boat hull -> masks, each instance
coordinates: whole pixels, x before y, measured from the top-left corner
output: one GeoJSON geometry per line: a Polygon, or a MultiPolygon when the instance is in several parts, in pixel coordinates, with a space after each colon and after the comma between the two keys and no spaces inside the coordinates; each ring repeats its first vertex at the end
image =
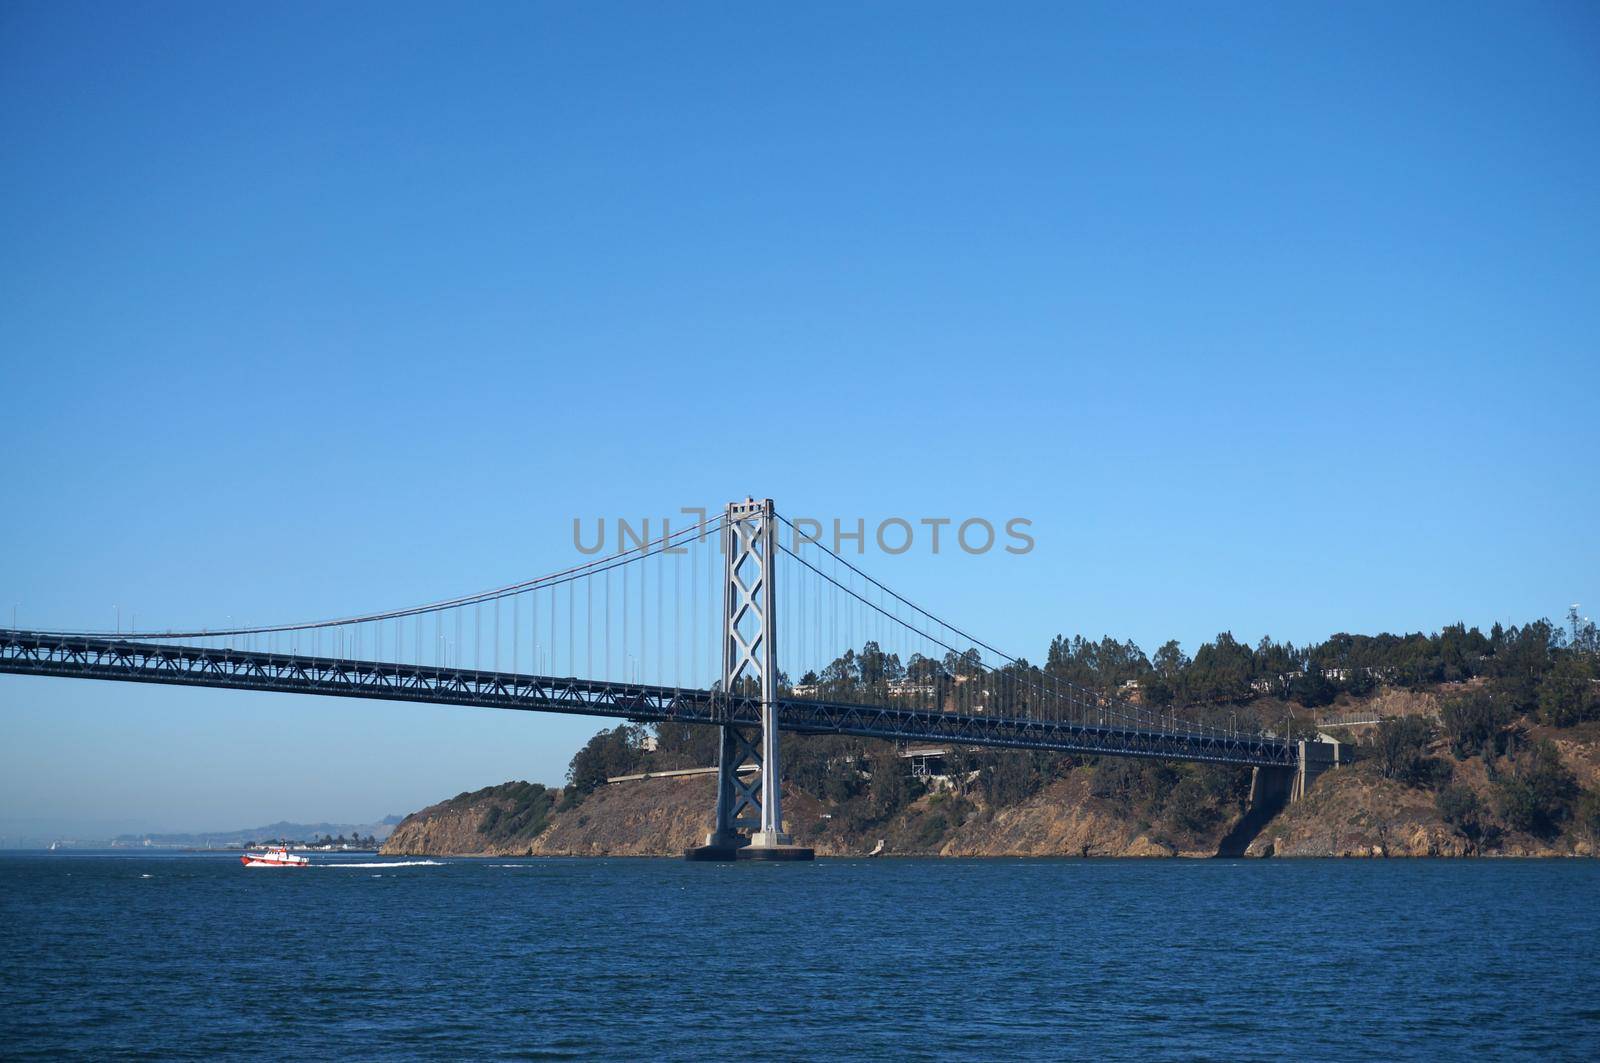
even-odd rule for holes
{"type": "Polygon", "coordinates": [[[241,862],[244,867],[257,868],[303,868],[309,866],[309,861],[303,860],[284,860],[266,859],[247,856],[241,856],[241,862]]]}

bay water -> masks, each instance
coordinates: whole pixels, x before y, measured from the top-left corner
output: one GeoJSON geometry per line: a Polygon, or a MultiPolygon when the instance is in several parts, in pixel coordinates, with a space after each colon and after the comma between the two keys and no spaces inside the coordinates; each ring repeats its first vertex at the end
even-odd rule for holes
{"type": "Polygon", "coordinates": [[[669,859],[397,859],[317,853],[307,870],[246,870],[235,854],[120,852],[0,853],[0,1057],[178,1058],[271,1056],[440,1059],[567,1058],[1285,1059],[1600,1058],[1600,861],[982,860],[821,859],[809,864],[690,864],[669,859]]]}

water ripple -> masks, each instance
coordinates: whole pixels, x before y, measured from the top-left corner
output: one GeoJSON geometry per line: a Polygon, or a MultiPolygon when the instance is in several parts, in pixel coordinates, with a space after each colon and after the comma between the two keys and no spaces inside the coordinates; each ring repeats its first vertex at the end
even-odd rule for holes
{"type": "Polygon", "coordinates": [[[781,868],[642,860],[372,861],[380,883],[364,875],[249,875],[233,859],[194,855],[0,856],[0,1039],[5,1055],[202,1058],[270,1044],[273,1054],[433,1059],[699,1058],[729,1051],[780,1057],[943,1058],[1263,1059],[1290,1054],[1326,1058],[1600,1057],[1600,1014],[1592,994],[1600,975],[1600,864],[1586,861],[827,861],[781,868]]]}

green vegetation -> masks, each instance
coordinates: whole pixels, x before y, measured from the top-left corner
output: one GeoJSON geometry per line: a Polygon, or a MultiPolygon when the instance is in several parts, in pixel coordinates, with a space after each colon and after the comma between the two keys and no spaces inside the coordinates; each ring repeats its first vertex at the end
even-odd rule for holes
{"type": "Polygon", "coordinates": [[[645,761],[644,743],[648,733],[645,728],[634,724],[623,724],[596,734],[575,755],[569,765],[567,776],[567,789],[561,806],[563,810],[574,807],[597,787],[604,784],[608,778],[638,772],[645,761]]]}
{"type": "Polygon", "coordinates": [[[1427,755],[1428,746],[1432,738],[1432,727],[1421,717],[1401,717],[1382,721],[1378,727],[1374,743],[1375,753],[1381,774],[1411,786],[1426,786],[1437,778],[1441,771],[1448,772],[1441,762],[1427,755]]]}
{"type": "Polygon", "coordinates": [[[1440,712],[1441,723],[1450,740],[1451,752],[1458,757],[1478,756],[1490,762],[1504,751],[1507,739],[1506,729],[1517,716],[1507,699],[1492,689],[1480,689],[1443,701],[1440,712]]]}
{"type": "Polygon", "coordinates": [[[467,796],[469,799],[480,798],[492,791],[498,800],[483,817],[477,830],[491,842],[501,845],[532,839],[542,832],[548,824],[555,794],[540,783],[512,782],[467,796]]]}
{"type": "Polygon", "coordinates": [[[1204,837],[1242,810],[1249,791],[1250,770],[1231,766],[1117,758],[1093,758],[1091,794],[1120,806],[1125,814],[1178,842],[1191,842],[1204,837]]]}
{"type": "Polygon", "coordinates": [[[1593,658],[1578,653],[1565,653],[1559,655],[1538,685],[1537,701],[1540,718],[1555,727],[1570,727],[1589,720],[1600,719],[1600,687],[1593,658]]]}
{"type": "Polygon", "coordinates": [[[1019,750],[988,749],[975,752],[970,756],[969,767],[977,773],[977,787],[987,805],[996,808],[1019,804],[1055,779],[1064,776],[1078,761],[1075,757],[1019,750]]]}
{"type": "Polygon", "coordinates": [[[1509,769],[1496,778],[1496,812],[1509,828],[1543,838],[1553,837],[1570,814],[1579,792],[1575,777],[1562,764],[1553,744],[1545,740],[1511,759],[1509,769]]]}
{"type": "Polygon", "coordinates": [[[1267,696],[1282,697],[1310,709],[1330,704],[1341,694],[1363,697],[1381,684],[1413,690],[1474,679],[1488,680],[1513,714],[1534,713],[1553,726],[1569,726],[1587,719],[1600,719],[1600,684],[1596,684],[1600,639],[1593,623],[1561,628],[1544,619],[1518,627],[1493,626],[1488,634],[1456,623],[1435,634],[1334,635],[1323,642],[1301,647],[1263,637],[1254,648],[1223,631],[1188,658],[1175,641],[1168,641],[1150,658],[1134,643],[1105,637],[1098,642],[1057,636],[1049,648],[1043,674],[1111,694],[1131,680],[1138,683],[1148,704],[1245,705],[1267,696]]]}
{"type": "Polygon", "coordinates": [[[1437,792],[1435,802],[1436,808],[1442,820],[1466,840],[1472,852],[1478,850],[1494,834],[1494,827],[1488,818],[1487,811],[1474,791],[1464,785],[1452,784],[1437,792]]]}
{"type": "Polygon", "coordinates": [[[1594,844],[1600,845],[1600,791],[1585,791],[1575,804],[1574,819],[1576,828],[1594,844]]]}

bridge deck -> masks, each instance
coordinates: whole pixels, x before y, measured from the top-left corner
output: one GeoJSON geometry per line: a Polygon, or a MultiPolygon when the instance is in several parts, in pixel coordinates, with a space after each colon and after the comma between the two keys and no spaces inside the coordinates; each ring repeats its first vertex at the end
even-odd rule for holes
{"type": "MultiPolygon", "coordinates": [[[[392,700],[703,724],[760,727],[760,704],[755,699],[713,691],[581,679],[153,643],[135,643],[107,637],[61,637],[0,628],[0,673],[80,678],[392,700]]],[[[1297,759],[1294,745],[1279,739],[1195,729],[1153,730],[1057,720],[954,713],[784,697],[779,699],[779,726],[794,732],[1249,765],[1293,765],[1297,759]]]]}

